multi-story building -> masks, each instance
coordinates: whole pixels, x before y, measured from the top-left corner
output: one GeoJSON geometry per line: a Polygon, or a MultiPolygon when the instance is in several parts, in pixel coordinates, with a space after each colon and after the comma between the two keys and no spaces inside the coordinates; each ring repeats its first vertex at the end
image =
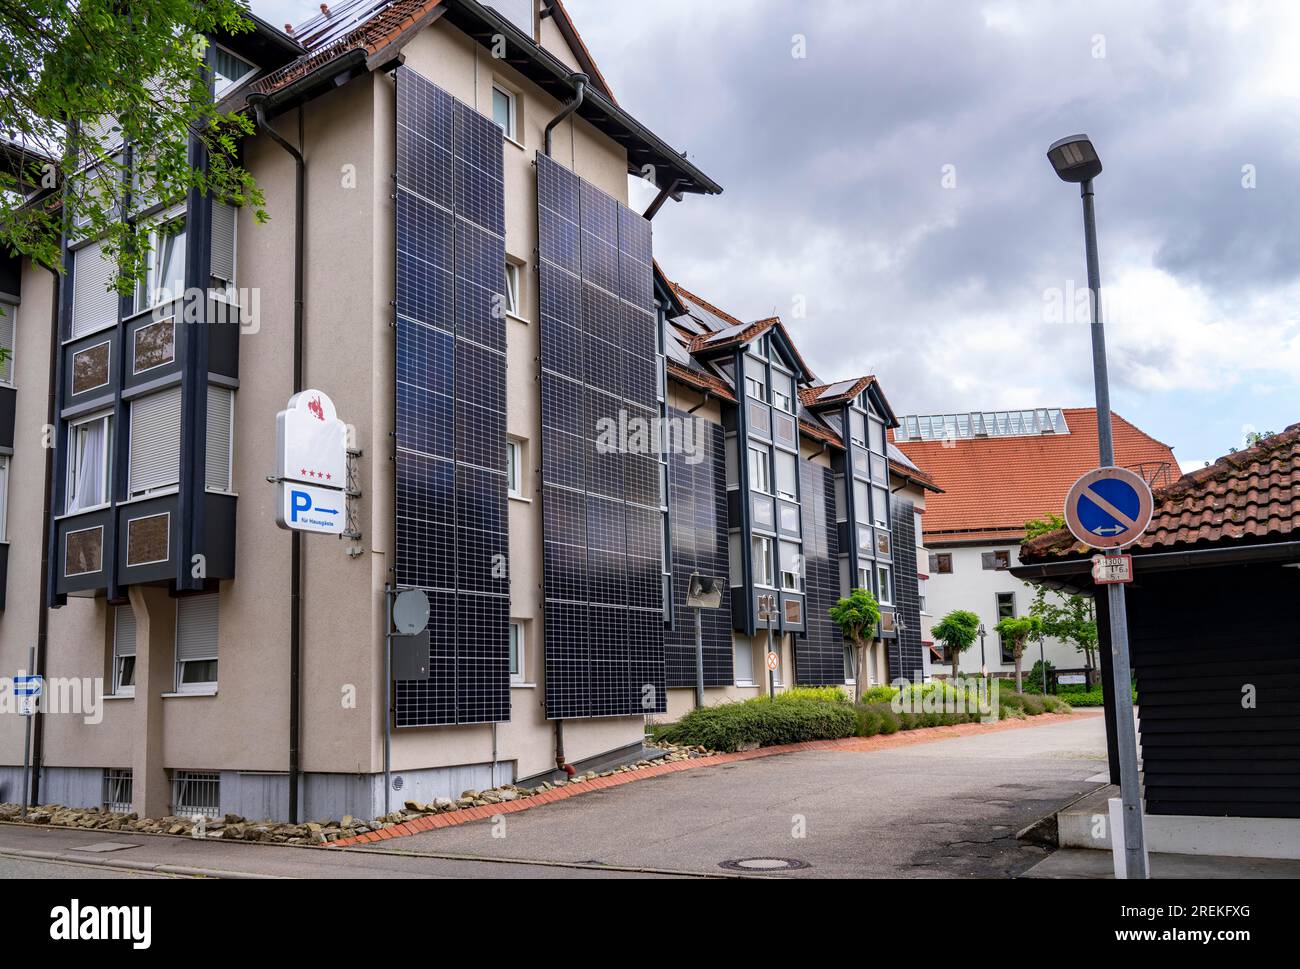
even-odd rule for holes
{"type": "MultiPolygon", "coordinates": [[[[1014,670],[1014,659],[993,628],[1001,618],[1027,615],[1035,591],[1008,571],[1019,563],[1019,552],[1027,521],[1062,514],[1066,492],[1080,475],[1097,466],[1097,422],[1094,408],[1042,408],[1030,410],[905,416],[891,434],[897,447],[929,475],[943,491],[927,502],[923,539],[929,555],[922,583],[928,611],[933,619],[959,608],[979,614],[986,631],[983,656],[978,642],[962,655],[959,668],[964,673],[978,673],[983,665],[996,674],[1014,670]]],[[[1155,488],[1178,478],[1178,466],[1170,448],[1115,414],[1112,422],[1116,463],[1139,473],[1155,488]]],[[[1042,643],[1045,658],[1059,668],[1083,669],[1086,660],[1076,647],[1048,638],[1042,643]]],[[[936,675],[950,669],[950,661],[937,644],[926,655],[936,675]]],[[[1026,649],[1025,670],[1039,657],[1038,643],[1026,649]]]]}
{"type": "MultiPolygon", "coordinates": [[[[0,382],[0,505],[4,513],[0,670],[38,669],[81,713],[50,703],[34,722],[34,781],[39,801],[132,808],[143,815],[232,812],[257,817],[376,816],[388,806],[642,755],[646,717],[674,716],[694,702],[694,623],[683,596],[692,571],[727,579],[726,608],[704,617],[707,702],[761,693],[769,632],[780,686],[846,682],[845,644],[826,609],[855,582],[871,583],[886,611],[865,677],[873,682],[921,668],[915,520],[933,483],[884,440],[896,420],[874,377],[820,386],[778,319],[743,325],[672,285],[655,269],[650,220],[670,197],[717,194],[722,188],[617,103],[559,0],[357,0],[330,8],[289,34],[256,20],[252,32],[209,39],[213,94],[224,110],[252,112],[259,130],[243,144],[243,160],[264,190],[270,223],[205,196],[154,200],[128,194],[120,216],[156,238],[148,279],[133,296],[118,296],[97,239],[68,236],[62,275],[24,260],[0,265],[10,363],[0,382]],[[307,388],[329,395],[349,430],[347,529],[342,539],[276,528],[276,414],[307,388]],[[430,602],[427,657],[388,673],[391,594],[421,588],[430,602]],[[626,207],[628,176],[649,176],[661,193],[644,217],[626,207]]],[[[21,797],[24,724],[0,717],[0,800],[21,797]]]]}

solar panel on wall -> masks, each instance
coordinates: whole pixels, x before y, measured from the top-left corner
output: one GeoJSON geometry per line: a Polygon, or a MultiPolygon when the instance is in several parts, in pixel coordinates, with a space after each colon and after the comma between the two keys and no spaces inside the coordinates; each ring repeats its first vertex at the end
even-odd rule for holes
{"type": "Polygon", "coordinates": [[[890,643],[887,651],[890,678],[918,679],[923,675],[924,665],[920,623],[914,505],[895,496],[891,501],[892,533],[896,615],[900,625],[897,639],[890,643]]]}
{"type": "Polygon", "coordinates": [[[800,460],[800,473],[804,566],[807,608],[806,613],[806,635],[794,637],[796,680],[799,685],[839,685],[844,683],[844,638],[841,630],[829,617],[829,611],[841,596],[839,569],[839,544],[836,523],[834,476],[831,468],[800,460]]]}
{"type": "Polygon", "coordinates": [[[509,657],[505,443],[505,323],[500,310],[505,271],[502,136],[499,126],[404,66],[396,71],[397,110],[396,285],[396,502],[395,581],[399,588],[423,588],[430,599],[430,673],[427,680],[395,682],[396,725],[400,727],[502,721],[510,718],[509,657]]]}
{"type": "Polygon", "coordinates": [[[682,410],[669,409],[669,420],[701,431],[693,441],[699,452],[693,456],[680,447],[669,453],[669,481],[674,629],[664,631],[664,655],[668,687],[693,687],[696,682],[694,610],[685,607],[687,586],[692,572],[719,579],[723,588],[721,608],[701,610],[704,678],[705,686],[726,686],[734,683],[729,572],[727,495],[723,427],[708,420],[697,420],[682,410]]]}
{"type": "Polygon", "coordinates": [[[657,454],[619,434],[658,417],[652,252],[649,222],[541,153],[537,154],[542,418],[541,454],[544,555],[546,705],[548,718],[634,715],[665,711],[660,490],[657,454]]]}

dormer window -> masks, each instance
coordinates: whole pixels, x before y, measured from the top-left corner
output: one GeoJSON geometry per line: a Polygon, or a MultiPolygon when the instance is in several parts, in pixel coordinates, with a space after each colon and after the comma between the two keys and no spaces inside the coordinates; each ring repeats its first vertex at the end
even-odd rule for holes
{"type": "Polygon", "coordinates": [[[214,95],[218,100],[227,92],[238,86],[258,72],[256,66],[218,45],[215,49],[213,60],[214,82],[214,95]]]}

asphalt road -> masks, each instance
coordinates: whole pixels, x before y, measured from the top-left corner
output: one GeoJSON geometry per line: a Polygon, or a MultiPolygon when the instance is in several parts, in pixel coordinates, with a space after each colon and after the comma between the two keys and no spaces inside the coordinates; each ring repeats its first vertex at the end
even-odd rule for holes
{"type": "Polygon", "coordinates": [[[1099,785],[1089,780],[1106,766],[1102,717],[1086,718],[876,751],[803,752],[678,772],[583,795],[506,817],[389,841],[362,849],[327,850],[0,825],[0,877],[128,877],[195,874],[264,877],[449,878],[725,876],[722,861],[771,857],[795,859],[809,866],[779,877],[1006,877],[1018,875],[1044,857],[1043,849],[1015,842],[1014,832],[1099,785]],[[97,855],[71,850],[110,840],[134,845],[130,849],[97,855]]]}

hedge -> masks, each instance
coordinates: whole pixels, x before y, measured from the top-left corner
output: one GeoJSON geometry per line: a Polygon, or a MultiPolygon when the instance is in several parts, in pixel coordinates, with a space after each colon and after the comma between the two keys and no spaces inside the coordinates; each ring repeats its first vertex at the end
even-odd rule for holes
{"type": "Polygon", "coordinates": [[[656,739],[679,745],[701,745],[713,750],[728,752],[754,746],[764,747],[813,740],[854,737],[857,724],[852,707],[845,703],[788,695],[775,700],[765,697],[692,710],[675,723],[656,731],[656,739]]]}

